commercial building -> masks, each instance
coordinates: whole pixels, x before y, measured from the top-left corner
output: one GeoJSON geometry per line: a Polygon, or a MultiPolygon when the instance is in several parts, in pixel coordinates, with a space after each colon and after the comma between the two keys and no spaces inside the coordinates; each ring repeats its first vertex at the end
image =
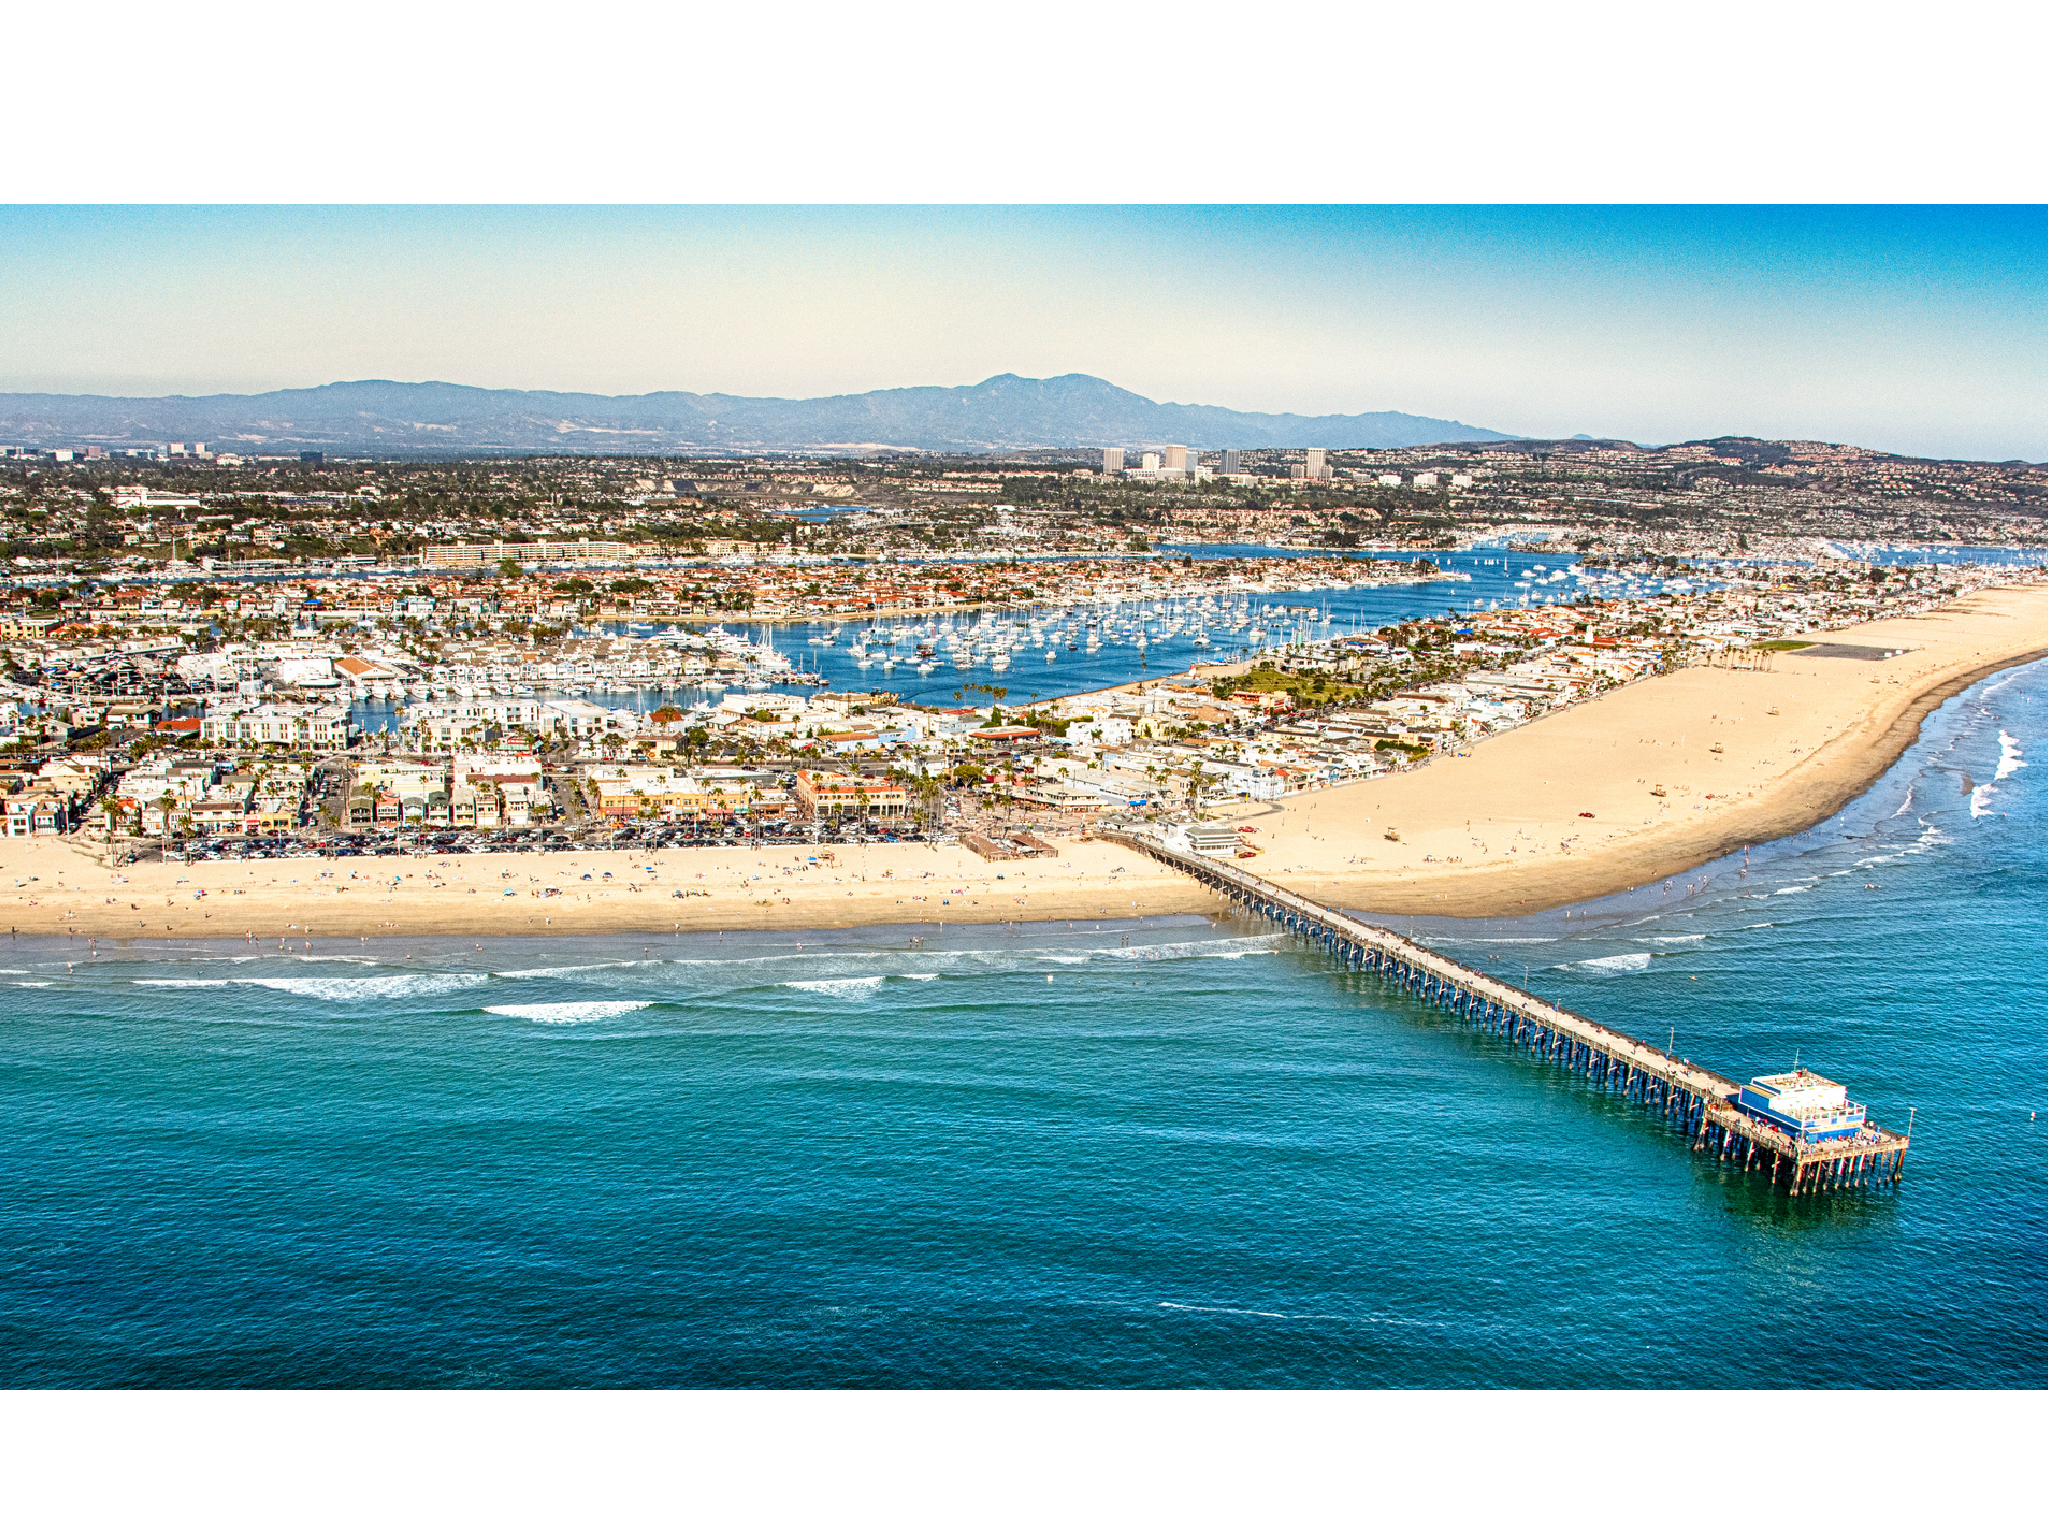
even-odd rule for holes
{"type": "Polygon", "coordinates": [[[508,558],[524,565],[575,562],[606,564],[631,564],[642,552],[640,546],[618,541],[594,540],[585,537],[572,541],[541,541],[509,544],[501,540],[488,543],[468,543],[427,546],[421,561],[428,568],[495,566],[508,558]]]}
{"type": "Polygon", "coordinates": [[[798,810],[814,819],[851,814],[870,816],[886,821],[899,820],[908,815],[909,797],[907,788],[879,777],[863,776],[859,777],[827,771],[805,769],[796,774],[795,796],[798,810]]]}
{"type": "Polygon", "coordinates": [[[1809,1071],[1797,1070],[1788,1073],[1755,1076],[1738,1091],[1737,1108],[1802,1141],[1840,1140],[1854,1136],[1867,1123],[1867,1106],[1849,1102],[1846,1088],[1809,1071]]]}

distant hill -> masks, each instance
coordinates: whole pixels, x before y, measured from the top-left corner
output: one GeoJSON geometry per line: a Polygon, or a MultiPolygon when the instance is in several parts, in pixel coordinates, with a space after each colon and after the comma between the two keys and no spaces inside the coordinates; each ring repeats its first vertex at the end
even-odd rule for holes
{"type": "Polygon", "coordinates": [[[625,396],[486,389],[436,382],[359,381],[259,394],[133,398],[88,395],[0,394],[0,441],[32,446],[124,445],[199,440],[219,448],[388,453],[793,451],[850,452],[889,448],[972,453],[1031,448],[1145,447],[1171,442],[1202,448],[1391,448],[1454,441],[1505,441],[1512,435],[1459,422],[1390,411],[1328,416],[1241,412],[1213,406],[1159,403],[1085,374],[1033,380],[1005,373],[972,386],[904,388],[802,400],[672,392],[625,396]]]}

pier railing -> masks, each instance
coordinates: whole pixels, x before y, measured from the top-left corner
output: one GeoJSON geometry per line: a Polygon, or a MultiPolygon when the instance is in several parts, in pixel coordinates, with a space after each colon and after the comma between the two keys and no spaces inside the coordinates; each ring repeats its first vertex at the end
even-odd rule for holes
{"type": "Polygon", "coordinates": [[[1686,1134],[1694,1151],[1765,1173],[1795,1196],[1823,1189],[1896,1183],[1909,1138],[1872,1125],[1844,1140],[1806,1141],[1765,1123],[1734,1105],[1739,1083],[1385,930],[1356,920],[1243,869],[1207,856],[1176,850],[1150,834],[1122,831],[1097,834],[1147,855],[1212,889],[1247,912],[1285,927],[1306,942],[1318,944],[1348,969],[1362,970],[1460,1019],[1658,1115],[1686,1134]]]}

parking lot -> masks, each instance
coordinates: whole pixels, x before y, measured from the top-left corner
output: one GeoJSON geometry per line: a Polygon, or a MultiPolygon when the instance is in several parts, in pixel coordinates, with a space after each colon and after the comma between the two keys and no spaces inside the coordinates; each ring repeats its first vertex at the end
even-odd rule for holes
{"type": "Polygon", "coordinates": [[[600,832],[593,829],[532,828],[482,831],[441,829],[399,833],[309,833],[292,837],[205,837],[171,842],[160,850],[154,845],[138,845],[133,853],[137,861],[196,862],[263,859],[393,857],[463,854],[491,855],[628,850],[651,852],[667,849],[918,842],[931,840],[923,833],[853,822],[819,829],[801,822],[764,822],[757,827],[669,825],[625,828],[600,832]]]}

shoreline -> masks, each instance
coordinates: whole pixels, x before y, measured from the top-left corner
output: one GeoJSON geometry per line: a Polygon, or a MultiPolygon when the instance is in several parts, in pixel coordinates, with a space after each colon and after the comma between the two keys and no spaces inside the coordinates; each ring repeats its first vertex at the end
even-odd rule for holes
{"type": "MultiPolygon", "coordinates": [[[[1780,653],[1768,672],[1691,667],[1619,688],[1413,769],[1231,813],[1261,851],[1249,868],[1331,906],[1403,916],[1495,917],[1545,911],[1670,878],[1742,848],[1807,831],[1870,789],[1919,737],[1928,714],[1982,679],[2048,657],[2048,586],[1989,588],[1947,609],[1814,635],[1815,643],[1883,646],[1894,654],[1865,660],[1780,653]]],[[[1213,893],[1112,842],[1055,840],[1055,856],[988,863],[959,845],[879,844],[390,858],[257,860],[109,868],[103,844],[61,838],[0,841],[0,883],[13,933],[57,937],[292,937],[595,935],[1045,921],[1216,914],[1213,893]]]]}
{"type": "MultiPolygon", "coordinates": [[[[1540,905],[1533,899],[1516,899],[1510,906],[1501,898],[1470,897],[1454,888],[1441,893],[1422,893],[1418,904],[1377,909],[1390,915],[1486,918],[1528,914],[1619,895],[1653,881],[1672,879],[1744,849],[1796,836],[1819,825],[1871,790],[1919,739],[1926,718],[1943,704],[1983,679],[2048,657],[2048,647],[1993,662],[1960,677],[1932,685],[1889,725],[1883,741],[1859,755],[1860,769],[1844,777],[1812,786],[1818,793],[1808,804],[1786,803],[1759,809],[1755,820],[1741,828],[1717,831],[1697,842],[1674,841],[1659,849],[1643,849],[1638,864],[1610,863],[1599,869],[1554,871],[1540,905]]],[[[1296,881],[1301,893],[1322,900],[1317,884],[1296,881]]]]}
{"type": "Polygon", "coordinates": [[[1670,879],[1742,849],[1809,831],[1867,792],[1917,742],[1929,714],[1979,681],[2048,657],[2048,587],[1990,588],[1946,609],[1807,636],[1816,646],[1864,644],[1896,654],[1864,660],[1781,652],[1768,673],[1694,667],[1644,680],[1482,743],[1470,755],[1406,775],[1307,794],[1258,815],[1271,828],[1260,872],[1326,904],[1396,916],[1503,917],[1566,907],[1670,879]],[[1358,835],[1373,814],[1401,829],[1399,845],[1358,835]],[[1437,767],[1454,768],[1426,790],[1419,782],[1437,767]],[[1346,831],[1317,836],[1317,817],[1346,831]],[[1542,776],[1560,774],[1555,790],[1542,776]]]}

